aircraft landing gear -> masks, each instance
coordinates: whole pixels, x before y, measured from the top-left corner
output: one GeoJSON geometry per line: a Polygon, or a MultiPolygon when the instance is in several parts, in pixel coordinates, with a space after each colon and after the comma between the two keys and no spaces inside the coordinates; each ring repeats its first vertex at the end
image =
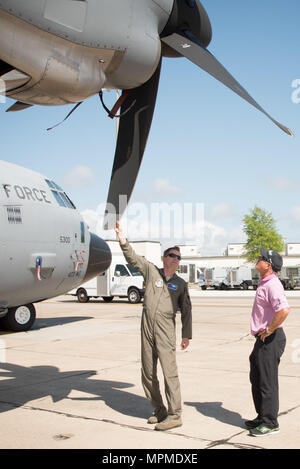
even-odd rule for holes
{"type": "Polygon", "coordinates": [[[1,326],[8,330],[18,332],[25,331],[29,330],[32,326],[34,322],[36,317],[36,313],[34,305],[30,303],[30,304],[18,306],[17,307],[9,308],[7,314],[1,320],[1,326]]]}

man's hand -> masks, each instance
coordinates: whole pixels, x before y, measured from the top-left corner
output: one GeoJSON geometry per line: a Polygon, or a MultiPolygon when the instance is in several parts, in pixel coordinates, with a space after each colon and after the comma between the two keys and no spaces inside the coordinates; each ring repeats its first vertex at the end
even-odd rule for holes
{"type": "Polygon", "coordinates": [[[185,338],[183,338],[181,342],[181,350],[185,350],[189,345],[189,339],[185,338]]]}
{"type": "Polygon", "coordinates": [[[289,306],[277,312],[274,317],[272,321],[268,326],[268,332],[267,329],[266,329],[262,331],[258,334],[261,340],[264,342],[266,337],[270,336],[279,326],[281,326],[284,321],[287,317],[290,311],[290,310],[289,306]]]}
{"type": "Polygon", "coordinates": [[[266,338],[272,334],[273,332],[274,331],[270,332],[267,332],[267,329],[266,329],[262,331],[258,334],[261,340],[264,342],[266,338]]]}
{"type": "Polygon", "coordinates": [[[116,221],[116,225],[115,230],[117,237],[119,240],[120,244],[125,244],[126,242],[126,237],[124,235],[119,221],[116,221]]]}

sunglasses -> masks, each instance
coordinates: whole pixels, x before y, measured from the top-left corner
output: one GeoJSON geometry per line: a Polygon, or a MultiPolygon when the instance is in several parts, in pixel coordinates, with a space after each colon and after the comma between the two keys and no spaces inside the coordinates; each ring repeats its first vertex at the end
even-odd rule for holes
{"type": "Polygon", "coordinates": [[[181,256],[179,255],[177,255],[173,253],[169,253],[168,255],[167,253],[167,257],[176,258],[180,261],[181,260],[181,256]]]}

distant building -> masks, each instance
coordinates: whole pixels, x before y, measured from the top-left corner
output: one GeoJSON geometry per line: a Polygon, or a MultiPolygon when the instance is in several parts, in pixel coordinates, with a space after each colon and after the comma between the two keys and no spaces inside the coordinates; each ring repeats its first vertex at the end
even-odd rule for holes
{"type": "Polygon", "coordinates": [[[286,246],[286,255],[289,256],[300,256],[300,243],[287,243],[286,246]]]}
{"type": "Polygon", "coordinates": [[[225,255],[228,256],[242,256],[245,244],[243,243],[230,243],[232,244],[228,244],[226,249],[225,251],[225,255]]]}
{"type": "MultiPolygon", "coordinates": [[[[133,248],[137,254],[144,256],[145,258],[159,267],[162,266],[161,253],[161,243],[154,241],[131,241],[130,243],[133,248]]],[[[112,253],[112,256],[115,257],[122,255],[122,251],[119,244],[119,241],[115,240],[108,240],[106,241],[110,248],[112,253]]]]}
{"type": "MultiPolygon", "coordinates": [[[[245,266],[254,267],[254,263],[248,263],[243,256],[243,249],[245,245],[244,243],[229,243],[226,248],[223,256],[203,256],[197,251],[197,247],[193,245],[186,245],[188,246],[180,245],[180,247],[182,258],[181,265],[184,270],[183,266],[189,264],[195,264],[196,268],[229,267],[236,267],[245,266]]],[[[283,256],[283,267],[296,267],[300,266],[300,243],[287,243],[284,255],[283,256]]]]}
{"type": "MultiPolygon", "coordinates": [[[[197,245],[179,245],[182,259],[179,266],[178,274],[188,282],[193,283],[198,283],[201,274],[205,268],[209,269],[214,268],[227,268],[225,267],[235,268],[244,266],[254,268],[254,263],[248,263],[243,256],[244,243],[229,243],[226,248],[223,256],[202,256],[198,249],[197,245]]],[[[151,262],[160,267],[162,266],[162,247],[160,242],[154,241],[132,241],[131,244],[137,253],[145,257],[151,262]]],[[[283,267],[291,269],[300,267],[300,243],[287,243],[283,260],[283,267]]],[[[123,254],[117,240],[108,240],[107,242],[112,252],[112,256],[117,257],[123,254]]]]}

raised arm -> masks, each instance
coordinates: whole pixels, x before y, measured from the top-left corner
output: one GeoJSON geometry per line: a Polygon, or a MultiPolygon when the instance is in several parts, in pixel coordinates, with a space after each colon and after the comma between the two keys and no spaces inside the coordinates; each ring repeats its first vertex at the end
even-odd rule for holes
{"type": "Polygon", "coordinates": [[[145,257],[136,254],[136,253],[129,243],[123,232],[118,220],[116,223],[115,231],[125,258],[130,265],[135,268],[139,270],[146,280],[148,276],[148,271],[150,263],[145,257]]]}

